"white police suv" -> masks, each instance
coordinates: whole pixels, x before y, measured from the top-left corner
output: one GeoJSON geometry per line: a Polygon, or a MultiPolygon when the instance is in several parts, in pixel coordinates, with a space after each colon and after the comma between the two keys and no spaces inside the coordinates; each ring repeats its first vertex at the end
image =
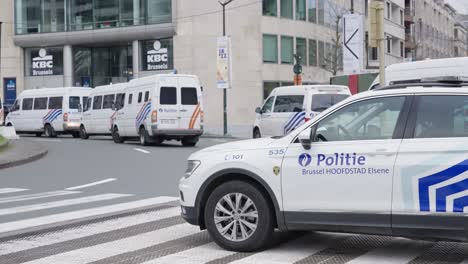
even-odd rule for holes
{"type": "Polygon", "coordinates": [[[253,251],[268,245],[274,229],[285,230],[317,230],[456,240],[466,241],[468,237],[468,83],[441,83],[437,82],[394,86],[352,96],[318,115],[289,134],[280,138],[266,138],[228,143],[207,148],[191,155],[188,162],[188,169],[179,186],[183,217],[190,223],[206,228],[215,241],[224,248],[237,251],[253,251]]]}

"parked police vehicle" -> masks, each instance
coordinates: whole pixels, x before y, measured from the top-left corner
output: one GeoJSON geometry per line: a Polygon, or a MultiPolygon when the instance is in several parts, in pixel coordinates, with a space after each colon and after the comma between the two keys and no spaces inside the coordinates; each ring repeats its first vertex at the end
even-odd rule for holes
{"type": "MultiPolygon", "coordinates": [[[[430,59],[419,61],[410,62],[393,64],[386,67],[385,72],[385,81],[386,85],[405,83],[417,83],[424,79],[430,78],[436,76],[468,76],[468,57],[459,57],[455,58],[430,59]]],[[[371,85],[369,89],[370,90],[380,87],[379,81],[379,77],[378,75],[371,85]]]]}
{"type": "Polygon", "coordinates": [[[13,126],[18,133],[35,133],[37,137],[43,134],[48,137],[55,137],[59,134],[72,134],[74,138],[79,137],[79,129],[81,121],[81,115],[80,106],[86,101],[91,89],[78,87],[63,87],[61,88],[44,88],[24,91],[19,95],[6,118],[5,122],[7,126],[13,126]]]}
{"type": "Polygon", "coordinates": [[[113,84],[97,87],[92,90],[86,102],[84,102],[83,108],[82,119],[80,127],[80,137],[83,139],[87,139],[91,136],[102,135],[111,135],[112,126],[116,115],[115,102],[117,101],[121,102],[124,98],[124,89],[126,86],[125,82],[118,84],[113,84]]]}
{"type": "Polygon", "coordinates": [[[306,85],[302,86],[288,86],[275,88],[264,102],[263,106],[256,109],[257,114],[253,130],[253,137],[256,138],[272,136],[282,136],[292,131],[299,126],[306,122],[319,113],[333,105],[345,99],[351,95],[349,88],[345,86],[331,85],[306,85]]]}
{"type": "Polygon", "coordinates": [[[217,243],[228,250],[243,251],[253,251],[267,245],[275,228],[282,230],[316,230],[456,240],[467,241],[468,235],[468,81],[433,82],[388,87],[355,95],[326,110],[292,132],[280,138],[267,138],[229,143],[210,147],[189,156],[186,174],[179,183],[182,215],[188,222],[207,230],[217,243]]]}
{"type": "Polygon", "coordinates": [[[116,113],[112,127],[112,135],[115,143],[121,143],[128,138],[139,137],[141,145],[147,145],[153,143],[159,144],[166,140],[180,140],[184,146],[195,146],[203,132],[203,121],[204,115],[202,101],[202,94],[200,82],[198,77],[193,75],[173,74],[160,74],[152,76],[131,80],[126,86],[124,91],[125,95],[119,98],[116,102],[116,113]]]}

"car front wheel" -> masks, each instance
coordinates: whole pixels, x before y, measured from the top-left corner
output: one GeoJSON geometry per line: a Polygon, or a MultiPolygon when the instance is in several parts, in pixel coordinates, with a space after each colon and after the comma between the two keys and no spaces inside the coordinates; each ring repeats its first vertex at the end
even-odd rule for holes
{"type": "Polygon", "coordinates": [[[216,188],[209,197],[206,204],[204,215],[205,222],[208,232],[217,244],[225,249],[233,251],[248,252],[261,249],[269,245],[273,232],[275,223],[273,209],[264,194],[251,184],[241,181],[232,181],[223,184],[216,188]]]}

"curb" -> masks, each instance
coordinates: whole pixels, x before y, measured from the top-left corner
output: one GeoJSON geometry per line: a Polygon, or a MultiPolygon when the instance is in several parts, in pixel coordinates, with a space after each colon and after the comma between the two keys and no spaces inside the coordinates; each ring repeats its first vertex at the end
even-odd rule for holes
{"type": "Polygon", "coordinates": [[[28,157],[24,159],[18,160],[2,163],[0,165],[0,169],[4,169],[22,165],[35,161],[42,158],[48,154],[48,150],[44,150],[34,155],[28,157]]]}
{"type": "Polygon", "coordinates": [[[2,150],[6,148],[7,146],[8,148],[9,140],[7,139],[6,138],[5,142],[1,143],[0,146],[0,150],[2,150]]]}

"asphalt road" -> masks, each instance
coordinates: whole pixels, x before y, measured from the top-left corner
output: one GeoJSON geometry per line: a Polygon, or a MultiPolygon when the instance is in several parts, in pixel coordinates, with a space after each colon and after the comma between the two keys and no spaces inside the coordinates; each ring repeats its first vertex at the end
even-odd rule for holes
{"type": "Polygon", "coordinates": [[[115,144],[107,137],[85,141],[69,138],[48,139],[42,138],[27,138],[48,146],[50,152],[45,158],[29,164],[0,171],[0,264],[13,264],[20,263],[37,264],[64,263],[68,264],[95,263],[191,264],[200,263],[274,264],[287,263],[355,263],[359,264],[390,263],[459,263],[468,264],[468,243],[440,242],[423,241],[392,237],[314,232],[277,233],[270,249],[261,252],[239,253],[223,250],[214,243],[206,232],[188,224],[180,217],[177,184],[185,169],[185,159],[197,149],[228,141],[223,139],[203,139],[196,148],[185,148],[174,142],[163,146],[142,147],[135,143],[115,144]]]}

